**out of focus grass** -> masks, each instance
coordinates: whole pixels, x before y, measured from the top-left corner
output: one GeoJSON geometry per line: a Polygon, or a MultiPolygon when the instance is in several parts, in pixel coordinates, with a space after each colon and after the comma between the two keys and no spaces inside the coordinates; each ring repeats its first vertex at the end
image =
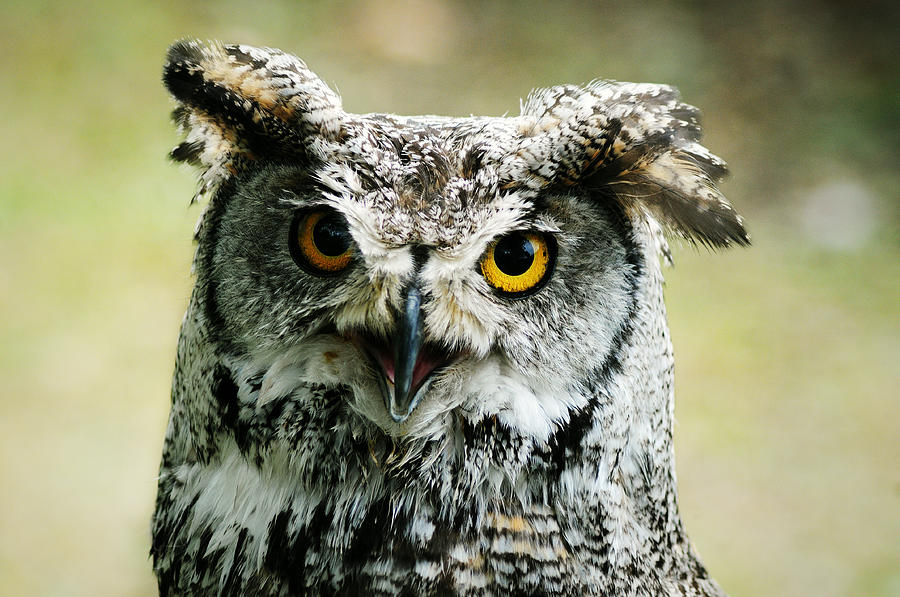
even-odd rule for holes
{"type": "Polygon", "coordinates": [[[896,53],[890,53],[897,15],[871,4],[865,14],[843,13],[842,5],[742,3],[740,9],[707,5],[589,3],[439,2],[266,3],[6,2],[0,10],[0,393],[0,595],[151,595],[155,590],[147,558],[148,534],[177,330],[190,288],[192,174],[166,163],[164,154],[175,142],[158,73],[166,46],[184,35],[279,46],[302,55],[327,81],[337,83],[349,110],[463,114],[512,112],[531,86],[604,77],[672,82],[706,111],[707,144],[730,160],[735,174],[724,189],[748,218],[756,246],[718,255],[680,247],[668,276],[669,308],[677,358],[677,445],[682,509],[693,538],[715,576],[734,595],[900,595],[900,449],[897,438],[900,337],[900,248],[897,204],[900,88],[896,53]]]}

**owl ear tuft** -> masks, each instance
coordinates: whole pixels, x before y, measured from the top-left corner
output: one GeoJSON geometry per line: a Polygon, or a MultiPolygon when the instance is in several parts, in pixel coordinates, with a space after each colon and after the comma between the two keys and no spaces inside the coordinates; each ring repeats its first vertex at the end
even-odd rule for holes
{"type": "Polygon", "coordinates": [[[566,86],[540,91],[528,98],[522,116],[558,123],[544,134],[549,136],[556,168],[546,179],[549,185],[565,187],[577,186],[618,202],[629,212],[647,212],[669,229],[692,241],[714,247],[749,244],[750,240],[741,219],[716,187],[727,172],[726,163],[700,144],[699,110],[680,101],[677,90],[661,85],[608,82],[596,82],[584,87],[566,86]]]}
{"type": "Polygon", "coordinates": [[[261,157],[286,156],[303,161],[316,157],[312,142],[314,137],[333,142],[342,138],[344,115],[339,97],[330,89],[298,58],[274,49],[183,40],[170,47],[163,73],[164,84],[179,104],[172,117],[187,138],[171,152],[172,159],[198,165],[203,169],[199,194],[205,194],[261,157]]]}
{"type": "Polygon", "coordinates": [[[637,159],[625,154],[623,162],[616,160],[585,179],[584,184],[590,188],[599,188],[609,193],[628,210],[640,209],[649,212],[664,226],[691,241],[714,247],[726,247],[734,244],[745,246],[751,243],[741,217],[731,206],[715,185],[726,173],[725,164],[708,153],[708,158],[691,153],[671,143],[649,143],[628,152],[641,154],[637,159]]]}

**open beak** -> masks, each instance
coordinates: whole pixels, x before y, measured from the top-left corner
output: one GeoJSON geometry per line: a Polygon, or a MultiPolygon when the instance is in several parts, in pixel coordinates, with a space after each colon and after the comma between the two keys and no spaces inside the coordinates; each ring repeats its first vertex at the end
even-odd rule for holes
{"type": "Polygon", "coordinates": [[[424,322],[421,292],[413,283],[405,292],[402,306],[398,313],[393,337],[386,343],[367,337],[356,338],[364,349],[381,369],[381,386],[387,409],[394,421],[400,424],[407,419],[425,392],[433,374],[451,362],[456,355],[449,355],[424,341],[424,322]]]}

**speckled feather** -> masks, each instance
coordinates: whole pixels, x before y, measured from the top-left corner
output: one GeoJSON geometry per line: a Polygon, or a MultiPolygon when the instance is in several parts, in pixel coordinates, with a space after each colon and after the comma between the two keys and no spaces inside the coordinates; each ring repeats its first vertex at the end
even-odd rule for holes
{"type": "Polygon", "coordinates": [[[666,252],[663,228],[713,247],[749,242],[740,219],[716,188],[726,165],[699,144],[698,114],[668,86],[603,82],[534,91],[515,118],[456,118],[345,114],[338,97],[298,59],[278,50],[185,41],[171,47],[163,81],[178,102],[175,118],[186,138],[171,155],[200,167],[199,195],[210,199],[197,232],[196,286],[182,327],[154,521],[152,553],[161,595],[722,595],[692,550],[678,516],[672,447],[673,357],[666,324],[659,255],[666,252]],[[398,424],[388,415],[372,365],[350,340],[355,333],[391,336],[403,291],[413,281],[423,289],[426,341],[461,357],[437,373],[408,419],[398,424]],[[531,229],[554,235],[560,251],[552,278],[538,293],[518,301],[496,295],[481,276],[478,263],[490,243],[505,233],[531,229]],[[286,245],[292,214],[311,206],[328,206],[347,220],[357,256],[345,273],[326,280],[307,275],[293,263],[286,245]]]}

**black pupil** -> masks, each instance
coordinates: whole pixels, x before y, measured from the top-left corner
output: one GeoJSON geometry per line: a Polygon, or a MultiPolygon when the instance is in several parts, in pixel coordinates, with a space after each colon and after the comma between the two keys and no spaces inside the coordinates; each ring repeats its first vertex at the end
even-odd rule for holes
{"type": "Polygon", "coordinates": [[[351,239],[346,227],[336,215],[326,215],[315,224],[313,231],[313,241],[317,249],[325,256],[334,257],[344,254],[350,246],[351,239]]]}
{"type": "Polygon", "coordinates": [[[525,273],[534,262],[535,250],[534,244],[525,236],[520,234],[511,234],[498,242],[494,250],[494,260],[500,271],[509,276],[517,276],[525,273]]]}

